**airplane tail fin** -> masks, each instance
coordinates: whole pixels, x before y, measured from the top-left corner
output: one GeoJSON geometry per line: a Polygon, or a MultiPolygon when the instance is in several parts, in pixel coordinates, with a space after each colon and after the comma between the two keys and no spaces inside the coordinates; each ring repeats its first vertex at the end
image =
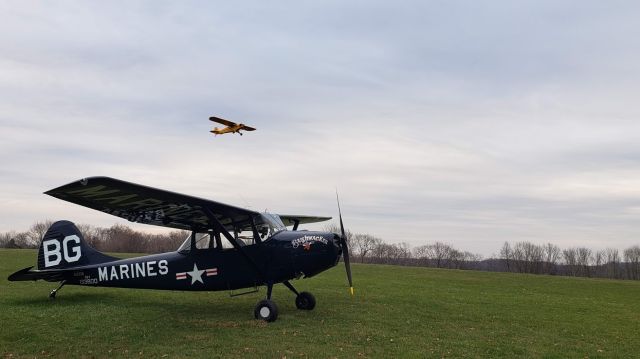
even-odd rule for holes
{"type": "Polygon", "coordinates": [[[42,239],[38,252],[37,270],[62,269],[107,262],[117,260],[117,258],[105,255],[88,245],[85,241],[83,236],[76,226],[70,221],[63,220],[56,222],[50,226],[42,239]]]}
{"type": "Polygon", "coordinates": [[[86,243],[81,233],[78,229],[72,222],[63,220],[56,222],[50,226],[41,241],[38,252],[37,269],[33,271],[33,267],[28,267],[11,274],[8,278],[9,281],[22,281],[43,279],[47,281],[62,281],[65,277],[65,273],[69,270],[73,271],[75,267],[93,264],[103,263],[113,261],[119,259],[100,253],[86,243]]]}

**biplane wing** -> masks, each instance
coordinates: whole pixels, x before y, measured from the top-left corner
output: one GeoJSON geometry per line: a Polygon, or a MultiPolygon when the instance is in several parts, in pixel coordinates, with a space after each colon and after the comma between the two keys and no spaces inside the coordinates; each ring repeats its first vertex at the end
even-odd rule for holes
{"type": "Polygon", "coordinates": [[[226,126],[233,126],[237,125],[237,123],[213,116],[208,119],[211,121],[222,124],[226,126]]]}
{"type": "Polygon", "coordinates": [[[212,228],[209,217],[205,214],[205,209],[214,214],[220,223],[229,230],[236,228],[250,228],[252,219],[258,217],[258,212],[192,196],[177,193],[106,177],[90,177],[50,190],[44,193],[54,197],[123,218],[133,222],[168,227],[185,230],[205,231],[212,228]]]}

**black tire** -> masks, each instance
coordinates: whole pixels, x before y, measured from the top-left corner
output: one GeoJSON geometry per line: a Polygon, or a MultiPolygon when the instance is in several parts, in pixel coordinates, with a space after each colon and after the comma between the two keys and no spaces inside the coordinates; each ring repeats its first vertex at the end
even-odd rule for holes
{"type": "Polygon", "coordinates": [[[256,306],[254,311],[254,315],[256,319],[260,319],[268,322],[272,322],[276,320],[278,316],[278,309],[276,305],[273,301],[265,299],[259,302],[256,306]]]}
{"type": "Polygon", "coordinates": [[[301,292],[296,298],[295,303],[297,308],[301,310],[312,310],[315,308],[316,302],[315,298],[311,293],[307,292],[301,292]]]}

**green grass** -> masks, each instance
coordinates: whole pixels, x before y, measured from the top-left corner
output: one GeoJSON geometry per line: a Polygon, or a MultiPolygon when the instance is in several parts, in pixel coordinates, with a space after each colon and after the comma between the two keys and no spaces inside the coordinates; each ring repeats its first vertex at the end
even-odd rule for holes
{"type": "Polygon", "coordinates": [[[39,282],[7,282],[6,277],[11,273],[35,262],[35,250],[0,250],[0,355],[7,357],[102,357],[111,356],[150,357],[263,357],[272,358],[445,357],[631,358],[637,357],[640,346],[640,286],[638,282],[401,267],[374,265],[353,265],[356,297],[349,298],[343,266],[339,266],[314,278],[294,282],[298,289],[312,291],[319,302],[314,312],[296,311],[292,294],[281,285],[274,289],[274,298],[280,309],[278,321],[268,324],[253,319],[253,308],[265,292],[232,298],[226,292],[208,293],[115,289],[67,286],[54,301],[46,297],[55,283],[39,282]]]}

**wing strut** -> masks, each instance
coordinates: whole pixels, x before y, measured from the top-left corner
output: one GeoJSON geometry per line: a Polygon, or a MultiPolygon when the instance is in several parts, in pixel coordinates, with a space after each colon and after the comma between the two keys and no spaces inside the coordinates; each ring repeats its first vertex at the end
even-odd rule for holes
{"type": "Polygon", "coordinates": [[[251,217],[251,224],[252,232],[254,239],[254,243],[258,244],[261,243],[261,239],[259,233],[253,217],[251,217]]]}
{"type": "Polygon", "coordinates": [[[246,260],[248,263],[262,279],[266,282],[266,279],[264,273],[257,264],[244,250],[235,237],[230,234],[215,216],[207,207],[202,207],[202,210],[215,227],[214,229],[220,233],[232,244],[234,248],[238,250],[246,260]]]}

